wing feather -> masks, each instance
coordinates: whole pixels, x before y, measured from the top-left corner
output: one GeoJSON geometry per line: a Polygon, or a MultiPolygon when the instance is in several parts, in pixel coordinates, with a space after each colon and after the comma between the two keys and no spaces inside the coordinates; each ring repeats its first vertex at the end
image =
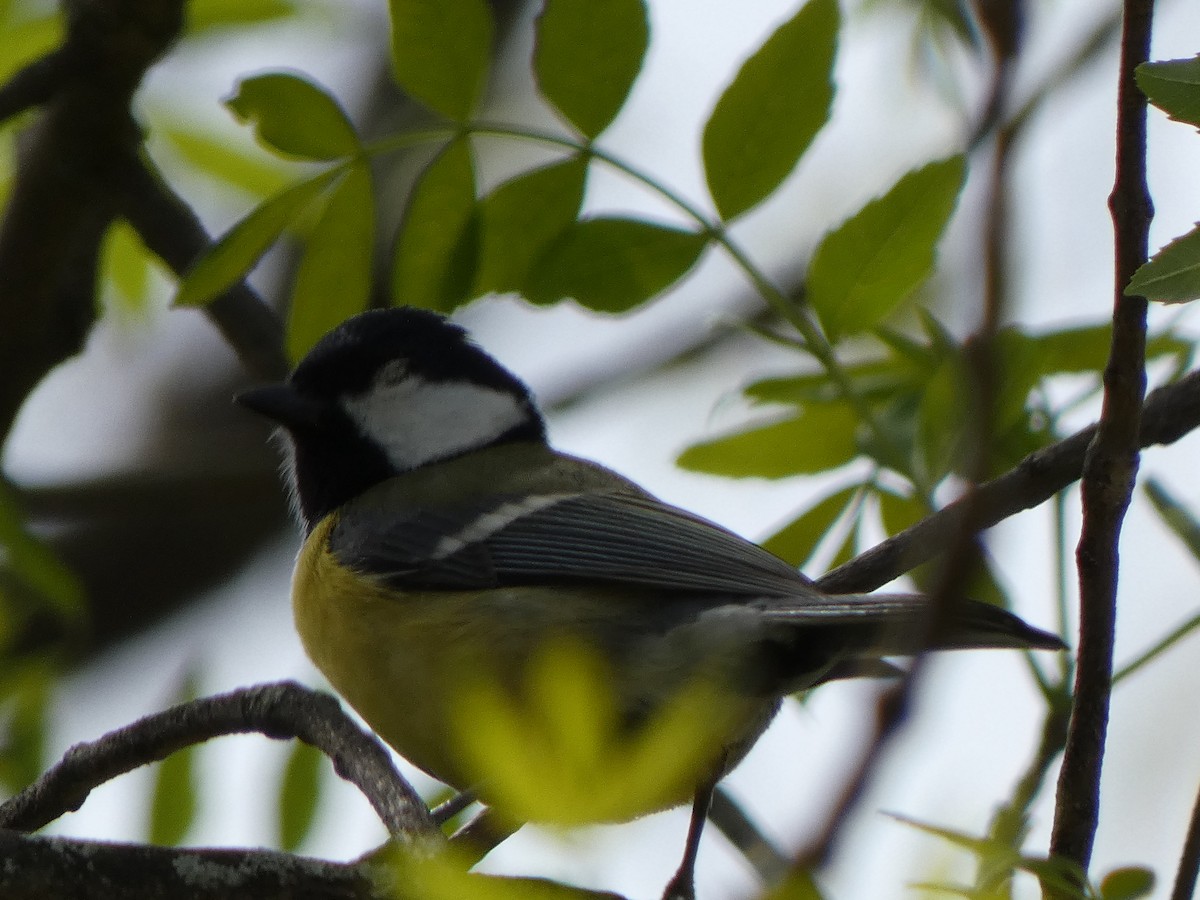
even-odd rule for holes
{"type": "Polygon", "coordinates": [[[348,510],[331,533],[330,548],[347,565],[399,588],[466,589],[533,584],[580,583],[642,586],[664,590],[730,595],[769,596],[819,595],[803,575],[760,547],[711,522],[643,496],[614,492],[488,498],[446,510],[410,509],[401,512],[375,507],[348,510]]]}

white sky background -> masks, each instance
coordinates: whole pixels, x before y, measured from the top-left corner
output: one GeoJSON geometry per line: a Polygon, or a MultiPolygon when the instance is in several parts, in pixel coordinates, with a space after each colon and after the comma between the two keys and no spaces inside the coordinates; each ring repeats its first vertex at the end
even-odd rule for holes
{"type": "MultiPolygon", "coordinates": [[[[883,816],[889,810],[945,826],[978,832],[1012,785],[1036,742],[1040,711],[1019,654],[978,652],[945,656],[929,669],[912,723],[894,744],[823,883],[835,900],[912,897],[907,881],[971,875],[968,857],[883,816]]],[[[856,12],[839,56],[835,120],[782,191],[735,229],[735,236],[770,273],[791,271],[797,250],[915,164],[956,149],[962,126],[928,81],[912,76],[905,20],[886,11],[869,17],[856,12]]],[[[678,472],[672,460],[683,447],[747,419],[736,389],[758,376],[791,371],[790,356],[749,341],[645,382],[627,383],[553,418],[551,430],[558,447],[610,464],[666,498],[758,539],[770,533],[828,480],[728,481],[678,472]]],[[[1109,58],[1043,110],[1015,160],[1013,283],[1020,320],[1043,326],[1105,318],[1111,302],[1111,231],[1105,203],[1111,184],[1114,60],[1109,58]]],[[[64,689],[53,734],[55,752],[164,706],[187,663],[201,666],[205,693],[286,677],[319,683],[291,629],[286,587],[296,540],[289,533],[212,599],[94,664],[64,689]]],[[[135,458],[148,383],[229,357],[216,332],[192,312],[162,312],[152,327],[100,328],[84,357],[52,374],[24,413],[5,464],[17,481],[56,480],[122,468],[135,458]]],[[[1200,773],[1200,717],[1190,715],[1200,694],[1193,637],[1116,692],[1094,873],[1131,862],[1153,866],[1165,897],[1200,773]]],[[[697,150],[699,130],[713,101],[741,60],[796,4],[764,0],[742,3],[654,0],[651,54],[628,108],[601,142],[695,199],[705,197],[697,150]]],[[[684,288],[633,317],[598,322],[570,307],[535,313],[505,299],[465,312],[482,343],[549,397],[561,396],[590,372],[615,370],[705,329],[747,289],[724,260],[711,255],[684,288]]],[[[857,757],[874,690],[868,683],[824,687],[804,708],[790,706],[727,784],[760,825],[788,849],[818,825],[850,762],[857,757]]],[[[656,897],[679,860],[687,813],[676,811],[567,838],[524,832],[491,855],[489,870],[554,876],[643,898],[656,897]]],[[[240,72],[297,65],[345,91],[364,66],[360,39],[378,25],[369,12],[337,38],[290,32],[286,40],[236,42],[219,65],[193,50],[156,72],[160,94],[187,84],[198,115],[224,119],[214,106],[240,72]]],[[[1118,664],[1195,611],[1200,574],[1146,509],[1134,506],[1124,536],[1118,664]]],[[[191,843],[233,845],[271,843],[274,785],[284,748],[263,738],[230,738],[214,743],[201,757],[208,792],[191,843]]],[[[1150,132],[1155,246],[1187,229],[1200,213],[1200,138],[1152,111],[1150,132]]],[[[990,542],[1022,614],[1039,625],[1053,623],[1049,516],[1039,510],[995,528],[990,542]]],[[[55,831],[114,840],[142,837],[145,774],[107,785],[55,831]]],[[[1111,4],[1085,0],[1036,4],[1028,63],[1018,83],[1032,85],[1111,4]]],[[[360,854],[383,837],[364,801],[338,782],[307,853],[345,858],[360,854]]],[[[756,886],[746,866],[712,835],[701,852],[698,884],[702,900],[750,895],[756,886]]],[[[1164,0],[1156,22],[1153,58],[1188,57],[1200,49],[1200,3],[1164,0]]],[[[1165,474],[1173,491],[1200,506],[1200,487],[1194,479],[1195,437],[1145,456],[1143,472],[1165,474]]],[[[978,273],[957,269],[975,238],[974,225],[960,214],[949,237],[942,276],[954,297],[976,298],[978,273]]],[[[591,183],[589,207],[663,214],[662,208],[614,177],[598,176],[591,183]]],[[[496,119],[531,115],[522,65],[497,87],[496,119]]],[[[1047,801],[1034,808],[1030,851],[1043,852],[1053,808],[1047,801]]],[[[216,229],[240,211],[231,205],[205,211],[216,229]]],[[[946,312],[955,327],[970,325],[966,312],[946,312]]],[[[492,178],[508,171],[501,159],[489,165],[492,178]]]]}

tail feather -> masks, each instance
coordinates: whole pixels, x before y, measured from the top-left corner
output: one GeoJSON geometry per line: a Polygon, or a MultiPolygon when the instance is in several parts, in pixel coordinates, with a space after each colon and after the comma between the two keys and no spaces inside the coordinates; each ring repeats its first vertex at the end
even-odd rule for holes
{"type": "Polygon", "coordinates": [[[931,612],[929,598],[919,594],[846,594],[829,596],[821,604],[771,605],[763,611],[768,619],[783,624],[807,628],[835,628],[844,635],[857,634],[861,641],[858,652],[871,651],[881,656],[914,654],[926,649],[958,649],[991,648],[1062,650],[1066,646],[1059,637],[1030,625],[1014,614],[996,606],[972,600],[959,600],[950,604],[939,622],[929,622],[931,612]]]}

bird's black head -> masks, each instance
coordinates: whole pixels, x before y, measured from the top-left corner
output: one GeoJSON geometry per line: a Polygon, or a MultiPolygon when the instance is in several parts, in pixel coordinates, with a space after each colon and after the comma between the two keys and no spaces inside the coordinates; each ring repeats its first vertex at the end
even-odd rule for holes
{"type": "Polygon", "coordinates": [[[544,422],[525,385],[469,339],[463,329],[431,311],[404,307],[366,312],[347,320],[322,338],[296,368],[286,383],[248,391],[238,396],[238,402],[280,424],[290,441],[292,490],[301,516],[309,529],[329,512],[383,479],[426,465],[513,440],[545,441],[544,422]]]}

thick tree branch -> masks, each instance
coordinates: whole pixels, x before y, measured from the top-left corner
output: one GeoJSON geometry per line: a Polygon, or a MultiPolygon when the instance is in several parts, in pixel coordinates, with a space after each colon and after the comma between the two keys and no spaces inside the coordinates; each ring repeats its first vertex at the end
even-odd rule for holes
{"type": "Polygon", "coordinates": [[[0,868],[0,894],[8,900],[41,900],[70,897],[76,900],[214,900],[378,900],[397,897],[393,890],[377,885],[366,867],[324,862],[271,851],[231,849],[187,849],[29,836],[0,829],[0,857],[6,861],[0,868]]]}
{"type": "Polygon", "coordinates": [[[1076,553],[1080,584],[1080,627],[1073,709],[1059,782],[1050,852],[1087,870],[1099,816],[1099,792],[1110,701],[1121,529],[1136,479],[1145,377],[1146,298],[1125,296],[1124,289],[1138,266],[1146,260],[1152,208],[1146,181],[1146,100],[1135,84],[1134,69],[1148,57],[1154,0],[1125,0],[1118,91],[1116,182],[1109,201],[1115,232],[1115,290],[1112,345],[1104,377],[1104,400],[1099,424],[1085,459],[1082,481],[1083,525],[1076,553]]]}
{"type": "MultiPolygon", "coordinates": [[[[0,359],[4,367],[0,385],[0,447],[24,399],[50,370],[79,351],[95,320],[95,293],[98,258],[104,234],[118,215],[129,215],[143,238],[178,273],[209,243],[192,216],[180,212],[180,202],[160,187],[139,162],[142,136],[130,113],[133,95],[148,69],[178,37],[183,21],[184,0],[82,0],[66,4],[67,30],[64,45],[24,69],[0,89],[0,120],[37,104],[43,107],[39,121],[23,135],[16,176],[0,227],[0,359]]],[[[211,308],[211,315],[254,370],[263,377],[276,377],[286,368],[278,340],[280,329],[268,307],[241,285],[211,308]],[[265,346],[275,337],[274,354],[265,346]]]]}
{"type": "Polygon", "coordinates": [[[114,731],[94,742],[75,745],[39,781],[0,806],[0,828],[30,832],[81,806],[92,789],[140,766],[163,759],[178,750],[221,735],[258,732],[273,738],[299,738],[329,756],[338,774],[361,789],[393,837],[408,845],[431,847],[440,843],[441,835],[420,798],[396,770],[386,749],[349,719],[331,696],[310,691],[291,681],[243,689],[177,706],[114,731]]]}
{"type": "Polygon", "coordinates": [[[29,64],[11,76],[8,82],[0,86],[0,123],[24,111],[49,101],[65,82],[68,77],[72,56],[60,48],[29,64]]]}

